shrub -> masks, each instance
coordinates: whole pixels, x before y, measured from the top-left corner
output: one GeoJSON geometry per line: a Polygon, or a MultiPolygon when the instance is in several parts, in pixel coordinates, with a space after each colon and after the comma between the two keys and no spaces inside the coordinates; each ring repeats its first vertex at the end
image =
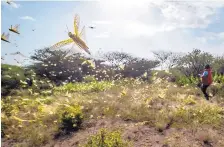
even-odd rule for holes
{"type": "Polygon", "coordinates": [[[105,129],[101,129],[98,134],[94,135],[96,136],[91,136],[88,141],[86,145],[85,143],[85,147],[126,147],[130,146],[130,143],[126,141],[123,140],[121,136],[121,133],[119,131],[115,131],[109,132],[105,129]]]}
{"type": "Polygon", "coordinates": [[[222,109],[221,107],[213,105],[209,105],[205,104],[202,105],[198,104],[200,105],[196,105],[193,107],[188,107],[190,108],[182,107],[178,108],[175,113],[175,123],[177,123],[189,125],[195,122],[198,124],[209,124],[215,126],[220,124],[223,116],[222,115],[223,110],[222,109]]]}
{"type": "Polygon", "coordinates": [[[61,106],[60,106],[57,111],[59,114],[59,133],[63,133],[67,134],[73,131],[77,131],[81,126],[83,119],[83,115],[80,106],[75,104],[69,105],[65,104],[61,106]]]}
{"type": "Polygon", "coordinates": [[[216,71],[213,75],[213,81],[219,83],[224,83],[224,76],[220,74],[219,75],[216,71]]]}
{"type": "Polygon", "coordinates": [[[3,95],[4,96],[9,94],[12,89],[16,89],[20,88],[21,84],[20,86],[20,80],[24,80],[25,78],[24,73],[24,69],[20,67],[16,66],[9,65],[5,64],[2,64],[1,69],[2,73],[1,77],[2,75],[2,80],[1,82],[2,86],[1,90],[2,89],[1,95],[3,95]]]}
{"type": "Polygon", "coordinates": [[[14,109],[15,111],[15,107],[12,103],[12,99],[11,96],[10,96],[6,97],[6,98],[1,100],[1,104],[2,108],[1,106],[1,111],[5,113],[6,116],[11,116],[13,111],[14,109]]]}
{"type": "Polygon", "coordinates": [[[215,84],[210,86],[208,90],[210,94],[211,92],[212,96],[216,96],[217,100],[217,102],[222,102],[224,99],[224,85],[222,84],[216,84],[218,83],[215,84]]]}
{"type": "Polygon", "coordinates": [[[218,94],[220,97],[224,97],[224,85],[223,85],[221,86],[220,87],[218,93],[218,94]]]}
{"type": "Polygon", "coordinates": [[[1,122],[1,138],[4,138],[5,134],[5,131],[4,131],[6,127],[4,122],[1,122]]]}
{"type": "Polygon", "coordinates": [[[45,96],[49,96],[52,95],[52,90],[42,90],[44,91],[40,91],[41,95],[45,96]]]}
{"type": "Polygon", "coordinates": [[[71,92],[96,92],[103,91],[112,87],[113,86],[112,82],[106,81],[100,81],[102,82],[94,81],[96,82],[84,83],[69,83],[63,86],[57,87],[54,88],[55,91],[64,92],[68,91],[71,92]]]}
{"type": "Polygon", "coordinates": [[[183,99],[183,103],[187,105],[192,105],[196,104],[196,103],[195,99],[191,96],[189,96],[185,99],[183,99]]]}
{"type": "Polygon", "coordinates": [[[85,76],[84,78],[84,82],[92,82],[96,81],[96,78],[93,76],[85,76]]]}
{"type": "Polygon", "coordinates": [[[155,122],[155,127],[157,131],[162,132],[166,129],[166,125],[168,125],[164,122],[157,122],[156,124],[155,122]]]}
{"type": "Polygon", "coordinates": [[[170,77],[170,73],[167,72],[162,70],[163,71],[157,71],[157,76],[156,74],[157,78],[165,79],[169,77],[170,77]]]}

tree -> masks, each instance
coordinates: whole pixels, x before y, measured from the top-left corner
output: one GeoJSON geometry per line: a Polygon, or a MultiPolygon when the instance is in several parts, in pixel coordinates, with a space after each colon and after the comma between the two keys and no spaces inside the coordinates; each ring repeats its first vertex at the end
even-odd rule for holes
{"type": "Polygon", "coordinates": [[[131,62],[136,61],[136,58],[135,58],[131,55],[127,53],[115,51],[116,52],[110,52],[103,54],[103,59],[107,61],[111,64],[113,68],[119,68],[119,66],[124,65],[125,65],[131,62]]]}
{"type": "Polygon", "coordinates": [[[19,89],[21,85],[20,84],[20,80],[25,80],[24,69],[21,67],[16,66],[12,65],[2,64],[1,67],[1,95],[4,96],[8,95],[11,91],[13,89],[19,89]]]}
{"type": "MultiPolygon", "coordinates": [[[[155,57],[158,61],[160,61],[161,70],[163,70],[165,65],[165,64],[168,60],[172,54],[172,52],[160,51],[153,51],[153,53],[155,57]]],[[[173,62],[175,61],[174,59],[173,62]]]]}
{"type": "Polygon", "coordinates": [[[158,66],[160,62],[155,60],[154,62],[154,60],[150,60],[143,58],[136,58],[134,62],[131,62],[126,65],[123,72],[124,77],[135,77],[135,78],[140,76],[144,74],[145,72],[148,73],[150,72],[150,70],[158,66]]]}
{"type": "Polygon", "coordinates": [[[183,53],[181,53],[171,52],[170,56],[168,58],[166,65],[167,68],[170,69],[175,68],[178,64],[178,63],[183,55],[183,53]]]}
{"type": "Polygon", "coordinates": [[[224,55],[220,56],[218,56],[214,57],[214,62],[213,60],[212,67],[213,71],[217,71],[219,73],[224,73],[224,55]]]}
{"type": "Polygon", "coordinates": [[[197,76],[198,74],[202,72],[206,64],[210,64],[210,66],[213,62],[213,55],[207,52],[202,52],[202,51],[198,49],[194,49],[193,51],[180,58],[178,62],[178,68],[181,72],[187,76],[194,75],[192,76],[197,76]]]}
{"type": "Polygon", "coordinates": [[[44,49],[36,50],[34,55],[31,56],[31,60],[32,59],[39,62],[33,64],[32,68],[35,70],[36,74],[42,77],[45,77],[56,83],[65,82],[69,82],[82,81],[84,75],[90,73],[91,69],[88,64],[82,64],[86,58],[81,56],[81,54],[71,54],[70,51],[65,51],[57,50],[51,51],[48,47],[44,49]]]}

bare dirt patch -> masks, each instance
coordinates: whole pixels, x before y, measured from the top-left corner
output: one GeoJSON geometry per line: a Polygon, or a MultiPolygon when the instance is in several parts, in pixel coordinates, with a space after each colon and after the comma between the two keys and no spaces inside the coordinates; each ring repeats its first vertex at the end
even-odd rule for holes
{"type": "Polygon", "coordinates": [[[182,147],[210,147],[208,146],[217,147],[223,147],[224,143],[224,132],[221,130],[215,130],[207,126],[203,128],[181,128],[183,129],[171,128],[167,129],[162,132],[157,131],[154,127],[152,127],[138,123],[124,121],[119,119],[103,119],[99,120],[91,120],[87,123],[85,123],[83,129],[66,137],[60,138],[46,145],[45,147],[77,147],[84,144],[87,140],[89,136],[97,133],[99,129],[103,128],[107,128],[108,130],[121,129],[123,132],[123,138],[126,140],[131,141],[134,147],[171,147],[175,146],[182,147]],[[210,130],[207,133],[206,130],[210,130]]]}

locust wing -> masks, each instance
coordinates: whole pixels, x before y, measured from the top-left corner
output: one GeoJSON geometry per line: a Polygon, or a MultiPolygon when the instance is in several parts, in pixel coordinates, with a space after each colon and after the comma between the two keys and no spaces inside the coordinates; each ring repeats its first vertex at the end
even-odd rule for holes
{"type": "Polygon", "coordinates": [[[87,45],[86,44],[85,30],[85,26],[84,26],[81,31],[79,35],[80,40],[80,44],[81,43],[83,47],[81,48],[84,50],[89,54],[91,54],[89,50],[87,49],[89,49],[87,45]]]}
{"type": "Polygon", "coordinates": [[[76,13],[74,20],[74,34],[77,35],[79,34],[78,29],[79,31],[79,25],[80,19],[78,15],[76,13]]]}
{"type": "Polygon", "coordinates": [[[84,41],[86,41],[85,32],[85,26],[84,26],[81,31],[79,35],[78,36],[84,41]]]}
{"type": "Polygon", "coordinates": [[[18,30],[20,25],[18,24],[14,26],[13,29],[18,30]]]}
{"type": "Polygon", "coordinates": [[[10,43],[8,40],[9,36],[9,32],[6,36],[4,32],[1,36],[1,40],[5,41],[6,42],[10,43]]]}
{"type": "Polygon", "coordinates": [[[1,38],[6,39],[4,40],[8,40],[9,36],[9,33],[5,35],[5,34],[4,32],[1,36],[1,38]]]}
{"type": "Polygon", "coordinates": [[[9,38],[9,34],[8,32],[5,36],[6,40],[10,39],[9,38]]]}
{"type": "Polygon", "coordinates": [[[18,24],[13,27],[12,26],[11,24],[11,28],[8,30],[15,33],[20,34],[19,31],[19,26],[21,25],[18,24]]]}
{"type": "Polygon", "coordinates": [[[2,39],[5,35],[4,31],[1,36],[2,39]]]}
{"type": "Polygon", "coordinates": [[[69,44],[73,42],[73,41],[70,37],[69,39],[61,41],[53,45],[51,48],[58,48],[69,44]]]}

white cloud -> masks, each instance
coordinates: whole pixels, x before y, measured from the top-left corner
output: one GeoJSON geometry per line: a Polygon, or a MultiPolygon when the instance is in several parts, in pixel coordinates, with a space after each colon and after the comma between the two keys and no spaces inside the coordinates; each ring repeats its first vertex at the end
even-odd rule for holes
{"type": "Polygon", "coordinates": [[[97,21],[92,21],[93,24],[112,24],[112,22],[110,21],[101,20],[97,21]]]}
{"type": "Polygon", "coordinates": [[[145,0],[140,3],[134,0],[121,2],[115,0],[114,2],[110,1],[103,2],[102,7],[105,16],[110,17],[114,23],[112,26],[115,30],[119,30],[120,33],[126,37],[135,36],[137,37],[142,35],[151,36],[158,32],[164,32],[171,31],[177,29],[189,29],[206,28],[210,24],[220,19],[216,16],[218,8],[224,7],[224,1],[208,2],[203,1],[191,2],[184,1],[180,2],[169,2],[159,1],[145,0]]]}
{"type": "Polygon", "coordinates": [[[223,32],[219,33],[220,40],[221,38],[224,42],[224,32],[223,32]]]}
{"type": "Polygon", "coordinates": [[[110,34],[109,39],[99,42],[104,50],[110,50],[123,47],[125,51],[140,56],[146,56],[150,54],[150,51],[159,49],[164,50],[169,50],[179,52],[190,52],[193,48],[197,48],[214,53],[219,53],[221,48],[224,48],[224,44],[220,43],[224,33],[206,32],[202,30],[213,23],[219,23],[219,19],[223,19],[217,13],[219,8],[224,7],[224,2],[188,2],[190,3],[182,2],[178,3],[170,2],[152,1],[147,3],[137,5],[128,3],[122,5],[118,2],[115,4],[111,4],[106,7],[102,7],[107,5],[105,3],[101,6],[103,11],[102,18],[109,18],[114,23],[107,28],[111,33],[110,34]],[[196,34],[197,29],[200,29],[201,34],[196,34]]]}
{"type": "Polygon", "coordinates": [[[179,30],[175,30],[167,32],[160,32],[151,37],[144,37],[136,39],[136,41],[141,42],[143,43],[144,41],[147,50],[169,50],[177,52],[188,52],[192,51],[193,48],[198,48],[202,50],[211,52],[212,53],[219,53],[223,50],[219,50],[224,47],[224,43],[223,45],[219,44],[211,44],[207,41],[209,40],[207,37],[207,36],[200,37],[192,36],[192,34],[188,34],[187,32],[183,32],[182,30],[178,29],[179,30]]]}
{"type": "Polygon", "coordinates": [[[217,33],[211,32],[203,32],[201,36],[203,37],[198,37],[198,38],[208,41],[208,40],[215,41],[224,41],[224,32],[217,33]]]}
{"type": "Polygon", "coordinates": [[[36,21],[33,17],[29,16],[22,16],[24,17],[20,17],[20,19],[27,20],[36,21]]]}
{"type": "Polygon", "coordinates": [[[110,37],[110,33],[108,32],[104,32],[100,34],[95,36],[95,38],[109,38],[110,37]]]}

